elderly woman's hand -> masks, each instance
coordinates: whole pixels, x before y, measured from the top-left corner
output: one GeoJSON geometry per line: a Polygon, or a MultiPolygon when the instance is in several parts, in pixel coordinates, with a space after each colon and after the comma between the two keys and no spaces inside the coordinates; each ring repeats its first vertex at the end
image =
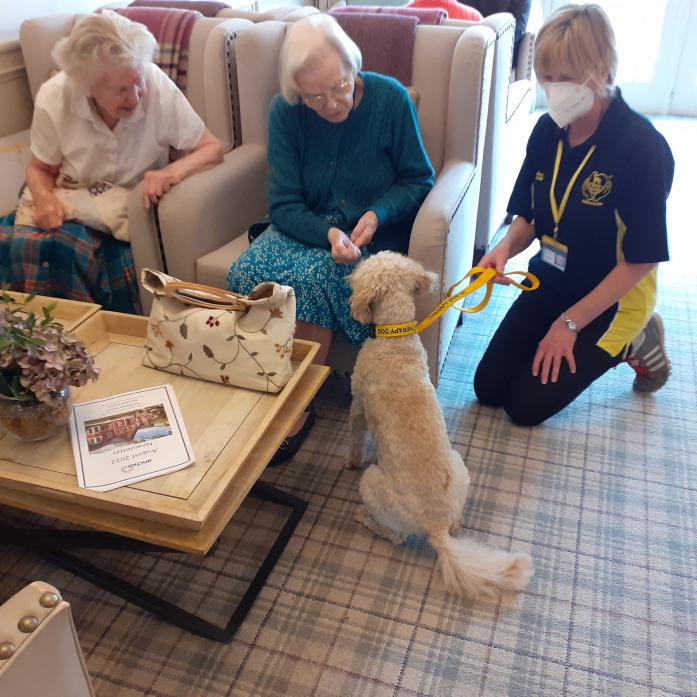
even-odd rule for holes
{"type": "Polygon", "coordinates": [[[37,226],[46,231],[60,227],[63,223],[65,219],[65,210],[63,205],[59,198],[52,192],[47,192],[34,195],[34,202],[35,212],[34,216],[37,226]]]}
{"type": "Polygon", "coordinates": [[[143,205],[148,208],[152,205],[157,204],[164,194],[171,188],[182,180],[182,176],[170,165],[162,169],[146,171],[144,175],[143,188],[143,205]]]}
{"type": "Polygon", "coordinates": [[[353,230],[351,236],[351,241],[359,248],[369,244],[371,242],[379,224],[377,216],[373,211],[369,210],[361,216],[353,230]]]}
{"type": "Polygon", "coordinates": [[[338,228],[332,227],[328,232],[328,240],[331,246],[331,254],[333,259],[338,263],[348,264],[356,262],[361,256],[360,250],[343,231],[338,228]]]}

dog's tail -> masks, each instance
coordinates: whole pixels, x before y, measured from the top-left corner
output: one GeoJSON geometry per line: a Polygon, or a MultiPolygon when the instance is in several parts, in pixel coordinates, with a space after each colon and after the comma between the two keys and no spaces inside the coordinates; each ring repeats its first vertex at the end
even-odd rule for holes
{"type": "Polygon", "coordinates": [[[453,592],[473,597],[494,595],[496,590],[509,591],[520,591],[526,587],[533,573],[532,557],[524,553],[511,553],[493,549],[468,538],[457,538],[450,535],[446,528],[428,535],[428,540],[437,552],[444,583],[447,590],[453,592]]]}

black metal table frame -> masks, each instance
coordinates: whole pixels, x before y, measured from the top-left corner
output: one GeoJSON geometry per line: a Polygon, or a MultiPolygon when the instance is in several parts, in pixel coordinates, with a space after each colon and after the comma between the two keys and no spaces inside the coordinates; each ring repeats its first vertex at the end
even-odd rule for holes
{"type": "Polygon", "coordinates": [[[0,533],[0,546],[13,545],[28,549],[38,556],[146,610],[164,620],[197,635],[225,643],[230,642],[247,615],[265,582],[288,543],[307,507],[307,502],[264,482],[256,482],[249,493],[256,498],[290,508],[291,512],[273,544],[225,626],[216,625],[115,575],[54,546],[62,548],[73,548],[112,549],[134,551],[151,551],[172,553],[179,551],[104,532],[84,530],[75,531],[71,530],[33,529],[5,527],[0,533]]]}

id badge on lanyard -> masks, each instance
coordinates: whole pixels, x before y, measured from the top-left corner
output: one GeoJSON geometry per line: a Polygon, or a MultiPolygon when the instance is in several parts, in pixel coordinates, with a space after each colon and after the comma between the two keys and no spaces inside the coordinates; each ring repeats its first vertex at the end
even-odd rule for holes
{"type": "Polygon", "coordinates": [[[550,206],[554,223],[553,237],[544,234],[541,241],[541,255],[542,261],[563,272],[565,271],[569,250],[568,246],[558,241],[559,224],[563,216],[573,187],[578,177],[592,155],[596,147],[595,145],[591,146],[583,160],[572,176],[566,188],[560,204],[558,206],[555,195],[555,190],[563,149],[563,142],[561,139],[558,144],[552,180],[549,193],[550,206]]]}
{"type": "Polygon", "coordinates": [[[541,241],[541,255],[542,261],[552,266],[560,271],[565,271],[568,254],[568,247],[550,236],[544,235],[541,241]]]}

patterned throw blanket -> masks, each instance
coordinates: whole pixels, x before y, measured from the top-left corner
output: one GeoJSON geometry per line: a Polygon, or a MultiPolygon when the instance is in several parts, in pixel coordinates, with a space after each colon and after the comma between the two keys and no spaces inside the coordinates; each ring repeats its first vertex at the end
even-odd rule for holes
{"type": "Polygon", "coordinates": [[[159,7],[128,7],[115,10],[115,11],[133,21],[144,24],[154,35],[159,45],[159,53],[156,63],[173,81],[183,92],[186,88],[187,82],[189,47],[191,33],[196,20],[202,16],[200,12],[176,9],[167,9],[159,7]]]}
{"type": "Polygon", "coordinates": [[[379,14],[347,13],[336,13],[335,19],[358,46],[362,53],[364,69],[394,77],[406,86],[412,85],[412,73],[413,51],[416,30],[419,20],[413,16],[379,14]]]}
{"type": "Polygon", "coordinates": [[[214,0],[135,0],[129,4],[129,7],[154,7],[180,9],[186,9],[196,11],[207,17],[214,17],[222,10],[231,8],[227,3],[214,0]]]}
{"type": "Polygon", "coordinates": [[[416,17],[420,24],[440,25],[448,16],[448,12],[444,9],[436,7],[430,8],[420,8],[405,6],[355,6],[340,7],[334,8],[328,13],[333,15],[348,14],[367,14],[396,15],[416,17]]]}

